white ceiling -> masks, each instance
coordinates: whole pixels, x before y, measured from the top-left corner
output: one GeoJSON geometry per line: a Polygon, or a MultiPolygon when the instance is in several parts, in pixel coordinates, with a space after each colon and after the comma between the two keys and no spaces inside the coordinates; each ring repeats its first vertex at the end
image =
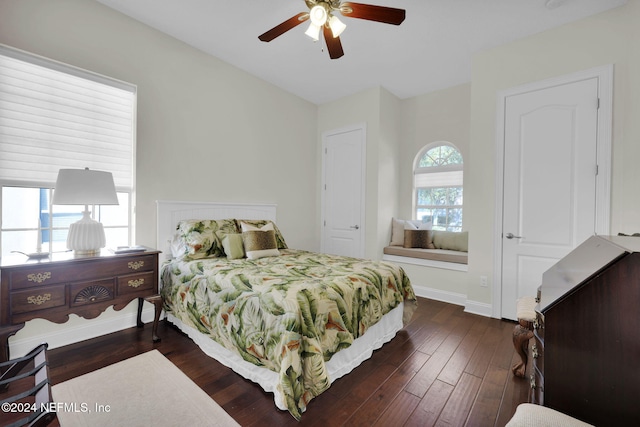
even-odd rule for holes
{"type": "Polygon", "coordinates": [[[303,0],[96,0],[102,3],[303,98],[319,105],[379,85],[403,99],[470,81],[472,54],[622,5],[628,0],[360,0],[358,2],[406,9],[406,20],[398,26],[350,18],[341,19],[348,27],[340,37],[345,54],[342,58],[331,60],[324,48],[324,41],[314,42],[304,34],[306,22],[268,43],[258,41],[259,35],[300,12],[308,10],[303,0]]]}

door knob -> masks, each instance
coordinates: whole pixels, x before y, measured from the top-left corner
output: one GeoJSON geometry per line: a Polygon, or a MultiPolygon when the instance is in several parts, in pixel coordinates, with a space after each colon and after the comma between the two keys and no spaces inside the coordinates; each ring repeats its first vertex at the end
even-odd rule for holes
{"type": "Polygon", "coordinates": [[[521,236],[517,236],[512,233],[508,233],[504,236],[508,239],[512,239],[516,238],[518,239],[522,238],[521,236]]]}
{"type": "Polygon", "coordinates": [[[350,228],[358,230],[360,227],[357,225],[353,225],[355,226],[350,226],[350,228]]]}

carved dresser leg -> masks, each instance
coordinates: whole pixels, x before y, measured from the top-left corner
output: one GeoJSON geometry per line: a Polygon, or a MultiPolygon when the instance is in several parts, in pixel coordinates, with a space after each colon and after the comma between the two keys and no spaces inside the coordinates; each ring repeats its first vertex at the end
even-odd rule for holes
{"type": "Polygon", "coordinates": [[[152,339],[154,343],[161,341],[161,338],[157,335],[157,331],[159,320],[162,311],[163,303],[163,298],[159,295],[153,295],[145,298],[145,300],[154,304],[155,309],[153,325],[152,330],[152,339]]]}
{"type": "Polygon", "coordinates": [[[517,363],[512,367],[512,371],[515,376],[524,378],[526,369],[528,346],[529,341],[533,336],[533,331],[527,327],[529,325],[523,325],[522,323],[531,323],[526,321],[521,321],[518,325],[515,326],[513,333],[513,342],[516,353],[520,356],[521,362],[517,363]]]}
{"type": "Polygon", "coordinates": [[[521,298],[517,300],[517,311],[518,325],[515,326],[513,334],[513,341],[514,347],[522,362],[517,363],[512,367],[512,371],[515,376],[524,378],[526,372],[528,345],[529,341],[533,336],[533,323],[536,318],[535,308],[537,304],[536,299],[531,296],[521,298]]]}

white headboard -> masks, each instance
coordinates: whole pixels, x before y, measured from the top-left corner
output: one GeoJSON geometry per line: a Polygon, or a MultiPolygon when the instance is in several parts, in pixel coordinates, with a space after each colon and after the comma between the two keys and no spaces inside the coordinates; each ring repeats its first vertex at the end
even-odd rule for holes
{"type": "Polygon", "coordinates": [[[163,252],[159,258],[163,261],[171,256],[170,243],[177,225],[180,220],[192,219],[226,219],[230,218],[241,219],[261,219],[270,220],[276,222],[276,204],[253,204],[231,203],[203,202],[168,201],[157,201],[157,238],[156,247],[163,252]]]}

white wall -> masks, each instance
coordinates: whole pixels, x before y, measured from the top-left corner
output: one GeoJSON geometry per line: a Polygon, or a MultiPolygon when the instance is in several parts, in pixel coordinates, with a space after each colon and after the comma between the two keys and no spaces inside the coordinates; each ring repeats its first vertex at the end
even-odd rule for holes
{"type": "MultiPolygon", "coordinates": [[[[319,106],[318,121],[318,169],[321,169],[322,158],[320,149],[322,144],[320,135],[324,132],[337,129],[357,123],[365,123],[367,135],[366,148],[366,187],[365,191],[366,217],[366,239],[365,258],[380,259],[382,255],[382,248],[387,245],[390,237],[391,218],[397,214],[399,204],[398,191],[401,173],[399,156],[401,144],[400,123],[401,101],[383,87],[376,87],[329,103],[319,106]]],[[[317,188],[320,188],[320,177],[317,188]]]]}
{"type": "MultiPolygon", "coordinates": [[[[412,219],[413,188],[413,163],[418,152],[426,145],[436,141],[448,141],[454,144],[462,153],[466,169],[469,158],[470,97],[471,91],[470,84],[464,84],[403,100],[401,104],[400,125],[400,150],[399,167],[401,172],[399,186],[396,190],[399,200],[399,208],[396,218],[412,219]]],[[[461,305],[465,305],[467,289],[467,272],[407,264],[401,264],[411,280],[418,295],[461,305]]],[[[464,209],[463,228],[467,230],[466,219],[469,214],[465,203],[464,209]]],[[[389,219],[386,227],[391,227],[389,219]]],[[[466,200],[466,187],[464,191],[466,200]]]]}
{"type": "MultiPolygon", "coordinates": [[[[156,222],[155,201],[160,199],[206,201],[269,202],[278,204],[278,225],[290,246],[310,250],[320,249],[317,233],[318,209],[316,200],[317,106],[307,102],[230,65],[91,0],[0,0],[0,43],[135,84],[138,88],[136,222],[136,243],[155,247],[156,222]]],[[[27,347],[44,335],[52,346],[133,325],[135,302],[121,312],[109,312],[94,320],[73,319],[65,324],[57,325],[44,321],[31,322],[10,341],[13,347],[27,347]]],[[[145,309],[145,316],[150,319],[151,305],[145,309]]]]}
{"type": "Polygon", "coordinates": [[[469,266],[467,292],[469,299],[481,303],[500,304],[500,295],[492,295],[491,285],[487,288],[479,287],[480,276],[485,275],[493,281],[495,216],[496,104],[498,92],[523,84],[572,73],[607,64],[614,64],[613,170],[611,224],[611,233],[640,231],[640,197],[636,188],[640,178],[640,169],[637,165],[640,160],[640,106],[637,101],[640,97],[640,25],[640,1],[631,1],[626,5],[598,15],[483,52],[475,56],[472,69],[470,159],[465,174],[465,222],[469,232],[469,266]]]}

